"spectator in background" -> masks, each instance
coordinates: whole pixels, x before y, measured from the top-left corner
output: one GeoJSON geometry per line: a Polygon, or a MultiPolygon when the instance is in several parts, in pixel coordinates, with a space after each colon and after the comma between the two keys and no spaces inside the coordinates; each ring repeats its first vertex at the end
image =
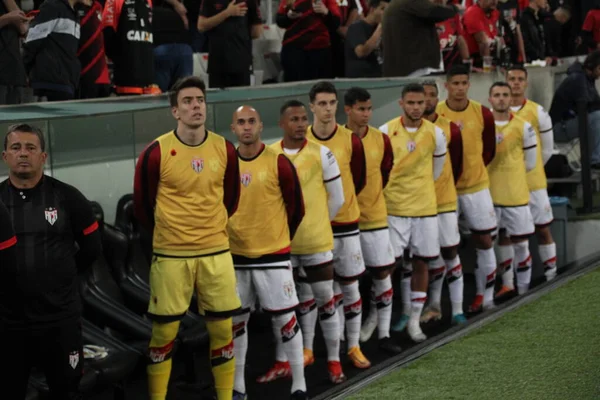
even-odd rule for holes
{"type": "Polygon", "coordinates": [[[583,101],[587,104],[588,118],[588,132],[590,136],[589,144],[591,148],[591,163],[593,168],[600,169],[600,97],[595,84],[600,77],[600,49],[588,54],[583,64],[576,62],[567,69],[567,76],[556,90],[549,112],[554,128],[554,137],[556,143],[564,143],[579,138],[578,102],[583,101]]]}
{"type": "Polygon", "coordinates": [[[477,67],[481,68],[483,63],[483,57],[493,56],[497,49],[497,40],[498,32],[497,25],[499,17],[499,13],[496,8],[498,0],[479,0],[476,4],[468,8],[465,13],[463,19],[465,34],[465,39],[467,43],[470,55],[473,60],[473,65],[477,67]]]}
{"type": "Polygon", "coordinates": [[[81,27],[80,32],[79,49],[77,54],[81,65],[81,73],[79,83],[79,98],[85,99],[107,97],[110,95],[110,78],[105,55],[102,19],[102,5],[96,0],[94,0],[90,7],[86,6],[78,7],[77,11],[80,18],[80,23],[81,27]]]}
{"type": "Polygon", "coordinates": [[[495,55],[499,58],[499,64],[506,66],[517,64],[521,64],[525,62],[525,51],[523,41],[522,30],[520,24],[522,12],[527,6],[529,0],[506,0],[497,2],[497,8],[499,12],[498,29],[498,35],[503,41],[504,46],[499,49],[502,50],[495,55]]]}
{"type": "Polygon", "coordinates": [[[551,4],[552,0],[549,3],[549,12],[544,14],[544,30],[547,44],[558,57],[567,57],[574,54],[575,44],[573,40],[570,40],[570,26],[572,25],[570,12],[568,8],[561,7],[553,9],[551,4]]]}
{"type": "Polygon", "coordinates": [[[281,61],[284,73],[285,82],[330,78],[332,74],[332,61],[330,32],[337,30],[340,24],[340,11],[336,0],[318,0],[314,3],[310,0],[281,0],[276,18],[277,25],[286,30],[283,38],[281,54],[281,61]]]}
{"type": "Polygon", "coordinates": [[[441,56],[439,40],[435,24],[453,17],[458,13],[458,6],[451,4],[447,5],[435,4],[429,0],[393,0],[385,11],[382,22],[383,38],[383,76],[389,77],[402,76],[417,76],[426,75],[432,72],[441,70],[441,56]]]}
{"type": "Polygon", "coordinates": [[[167,92],[175,82],[179,79],[193,74],[193,51],[189,42],[190,38],[188,32],[189,24],[186,7],[178,0],[153,0],[153,35],[154,51],[155,81],[162,92],[167,92]]]}
{"type": "Polygon", "coordinates": [[[113,81],[117,95],[138,95],[159,93],[160,91],[155,83],[153,48],[152,11],[151,0],[107,0],[103,12],[103,16],[105,47],[106,54],[113,61],[113,81]]]}
{"type": "MultiPolygon", "coordinates": [[[[468,48],[464,36],[462,21],[459,12],[456,15],[446,20],[436,24],[442,55],[444,70],[448,71],[451,66],[456,63],[461,63],[470,58],[468,48]]],[[[432,0],[437,4],[444,4],[445,0],[432,0]]]]}
{"type": "Polygon", "coordinates": [[[9,104],[18,104],[22,102],[23,93],[23,89],[26,85],[26,75],[21,54],[20,38],[26,34],[30,20],[19,8],[13,0],[0,0],[0,105],[9,104]]]}
{"type": "Polygon", "coordinates": [[[206,52],[206,44],[207,44],[205,35],[198,30],[198,25],[199,13],[202,1],[203,0],[183,0],[183,4],[187,10],[187,16],[189,28],[189,40],[192,47],[194,53],[206,52]]]}
{"type": "Polygon", "coordinates": [[[530,0],[527,8],[523,11],[521,19],[521,27],[527,62],[531,62],[535,60],[545,60],[547,65],[553,64],[556,55],[553,50],[546,41],[546,37],[544,29],[544,15],[545,11],[548,6],[547,0],[530,0]]]}
{"type": "Polygon", "coordinates": [[[359,18],[358,4],[359,0],[336,0],[340,11],[340,26],[336,29],[330,31],[332,58],[332,77],[345,77],[345,43],[347,39],[347,32],[351,24],[359,18]]]}
{"type": "Polygon", "coordinates": [[[369,0],[369,11],[365,18],[355,21],[348,29],[345,44],[345,76],[351,78],[368,78],[381,77],[382,73],[381,40],[382,29],[381,24],[384,12],[389,3],[387,0],[369,0]]]}
{"type": "Polygon", "coordinates": [[[591,51],[598,49],[600,49],[600,4],[595,3],[592,9],[588,11],[581,29],[581,43],[585,46],[591,51]]]}
{"type": "Polygon", "coordinates": [[[263,28],[259,7],[257,0],[202,0],[198,22],[198,29],[207,35],[209,50],[208,68],[209,82],[209,87],[218,88],[241,86],[249,86],[253,60],[252,49],[252,40],[261,37],[263,28]]]}

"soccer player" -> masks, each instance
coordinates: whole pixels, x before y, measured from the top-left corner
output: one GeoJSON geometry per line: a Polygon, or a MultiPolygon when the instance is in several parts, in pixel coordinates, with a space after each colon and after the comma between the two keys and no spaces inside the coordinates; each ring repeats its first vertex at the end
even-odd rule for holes
{"type": "Polygon", "coordinates": [[[457,196],[455,185],[462,172],[463,146],[461,133],[457,125],[436,113],[436,106],[439,102],[437,82],[433,81],[424,81],[423,85],[425,93],[425,117],[444,131],[449,151],[445,161],[443,171],[435,183],[437,203],[439,238],[442,256],[429,263],[429,302],[421,318],[421,322],[441,319],[441,293],[445,275],[447,279],[452,309],[452,324],[461,324],[466,322],[462,307],[464,286],[461,261],[457,251],[460,243],[460,234],[458,229],[457,196]]]}
{"type": "Polygon", "coordinates": [[[243,310],[233,318],[234,347],[236,364],[233,399],[246,399],[246,391],[244,374],[248,342],[247,325],[257,297],[264,312],[271,313],[273,330],[276,339],[287,356],[292,372],[292,399],[307,399],[304,375],[302,336],[294,311],[298,304],[290,258],[290,248],[291,242],[304,216],[303,195],[295,168],[290,160],[261,141],[263,125],[258,112],[250,106],[241,106],[234,112],[231,128],[239,143],[238,151],[241,185],[240,199],[236,214],[231,217],[228,224],[231,250],[236,271],[237,287],[243,310]]]}
{"type": "Polygon", "coordinates": [[[10,126],[4,139],[3,158],[9,169],[9,177],[0,184],[0,201],[6,206],[9,216],[3,213],[0,223],[0,331],[0,343],[4,343],[3,356],[8,364],[0,375],[0,384],[7,398],[25,399],[31,367],[38,366],[45,375],[51,399],[80,399],[79,385],[83,369],[83,341],[81,327],[81,302],[78,290],[77,272],[89,268],[102,251],[100,232],[89,201],[75,188],[44,174],[44,166],[47,156],[43,134],[38,127],[22,123],[10,126]],[[10,256],[12,252],[13,259],[4,260],[5,255],[10,256]],[[10,221],[14,227],[14,233],[10,232],[10,221]]]}
{"type": "MultiPolygon", "coordinates": [[[[291,243],[292,263],[298,273],[296,275],[300,305],[297,310],[304,340],[304,366],[314,364],[313,347],[317,312],[328,355],[328,369],[332,383],[339,383],[345,379],[339,359],[340,339],[340,323],[336,310],[333,289],[333,235],[330,222],[337,214],[344,203],[344,196],[339,167],[335,157],[327,147],[306,139],[308,120],[307,110],[303,104],[296,100],[290,100],[281,106],[279,125],[284,133],[283,140],[271,146],[278,151],[285,154],[294,164],[299,176],[305,203],[305,215],[291,243]]],[[[281,377],[288,377],[291,373],[287,356],[278,345],[275,366],[259,378],[259,382],[268,382],[281,377]]]]}
{"type": "Polygon", "coordinates": [[[371,364],[362,353],[359,344],[362,310],[362,302],[357,279],[366,271],[362,255],[358,224],[360,213],[357,197],[366,184],[366,163],[362,140],[348,129],[336,123],[335,116],[338,104],[336,87],[330,82],[321,81],[315,84],[309,92],[310,108],[314,117],[313,125],[307,129],[307,138],[328,147],[334,155],[339,165],[344,192],[344,204],[333,220],[332,224],[334,239],[334,269],[337,280],[334,284],[334,293],[339,300],[343,299],[343,314],[345,318],[348,355],[355,368],[368,368],[371,364]]]}
{"type": "MultiPolygon", "coordinates": [[[[554,147],[552,120],[542,106],[524,97],[527,87],[527,70],[520,66],[513,66],[507,70],[506,80],[511,88],[511,111],[531,124],[536,132],[537,140],[537,160],[535,168],[527,174],[527,178],[530,195],[529,204],[534,221],[538,244],[539,256],[543,263],[546,278],[551,281],[556,275],[556,246],[550,231],[550,225],[553,220],[552,208],[547,194],[547,181],[544,166],[552,155],[554,147]]],[[[503,275],[503,287],[497,295],[502,295],[504,292],[514,290],[514,283],[511,279],[514,275],[508,272],[503,275]]]]}
{"type": "Polygon", "coordinates": [[[463,214],[470,230],[476,250],[477,257],[475,273],[477,293],[468,311],[476,312],[493,307],[496,261],[491,233],[496,230],[496,218],[493,204],[489,189],[489,179],[486,167],[494,157],[496,143],[494,119],[490,111],[479,103],[468,98],[468,91],[470,84],[468,67],[461,65],[455,65],[448,71],[445,85],[448,92],[447,100],[438,104],[435,112],[455,123],[461,131],[463,142],[463,162],[462,173],[456,185],[459,204],[459,213],[463,214]]]}
{"type": "Polygon", "coordinates": [[[403,265],[402,290],[403,314],[409,336],[416,342],[424,341],[426,337],[420,328],[420,319],[427,296],[428,282],[428,263],[438,258],[440,251],[438,232],[437,206],[434,181],[438,179],[443,170],[447,151],[446,137],[442,129],[423,118],[425,107],[425,97],[423,85],[418,84],[408,84],[403,89],[400,104],[404,112],[403,116],[392,120],[383,125],[380,130],[389,136],[394,154],[394,164],[384,193],[387,207],[390,236],[396,258],[400,262],[406,250],[411,252],[412,262],[403,265]]]}
{"type": "Polygon", "coordinates": [[[188,309],[194,290],[197,294],[199,311],[206,317],[206,325],[210,340],[210,359],[218,400],[232,400],[235,363],[231,316],[240,310],[240,301],[236,292],[236,280],[227,231],[228,218],[235,212],[239,201],[240,183],[237,152],[233,144],[205,128],[206,98],[205,84],[201,79],[192,76],[178,80],[169,96],[172,114],[177,121],[177,128],[161,136],[148,145],[140,155],[135,172],[134,197],[135,214],[141,223],[153,232],[153,257],[150,273],[151,300],[149,306],[149,314],[153,321],[152,337],[149,346],[150,363],[147,368],[150,398],[154,400],[165,399],[171,370],[173,345],[179,329],[180,320],[188,309]]]}
{"type": "Polygon", "coordinates": [[[498,221],[499,235],[497,252],[500,272],[512,264],[514,259],[516,264],[517,286],[519,295],[526,292],[529,287],[531,276],[531,266],[532,262],[529,250],[528,237],[534,233],[535,228],[529,205],[529,191],[527,183],[527,172],[531,171],[536,166],[537,156],[537,141],[535,129],[525,120],[510,114],[511,90],[507,82],[496,82],[491,86],[489,94],[496,126],[496,156],[488,167],[490,179],[490,189],[498,221]]]}
{"type": "Polygon", "coordinates": [[[349,89],[344,95],[344,109],[347,116],[347,127],[361,137],[366,155],[367,183],[358,196],[358,202],[360,210],[359,222],[361,247],[366,266],[373,276],[371,305],[369,315],[361,330],[361,341],[367,341],[377,326],[380,347],[388,352],[399,353],[402,349],[390,338],[390,330],[393,296],[391,274],[395,265],[394,251],[391,245],[387,220],[387,211],[382,189],[387,185],[390,171],[393,165],[393,154],[389,137],[375,128],[369,126],[369,121],[372,114],[371,94],[366,89],[354,87],[349,89]]]}

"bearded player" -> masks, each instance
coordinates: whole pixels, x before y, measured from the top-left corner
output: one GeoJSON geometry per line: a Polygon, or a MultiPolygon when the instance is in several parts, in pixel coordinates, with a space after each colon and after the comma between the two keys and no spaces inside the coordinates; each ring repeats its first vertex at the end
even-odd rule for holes
{"type": "Polygon", "coordinates": [[[447,73],[446,86],[448,93],[447,101],[438,103],[436,110],[437,113],[453,122],[460,128],[463,141],[463,164],[462,173],[456,185],[459,204],[459,213],[462,213],[471,232],[477,254],[475,274],[477,293],[469,311],[476,312],[493,307],[495,278],[496,274],[496,259],[493,247],[492,232],[496,231],[496,218],[493,204],[489,189],[489,179],[486,167],[494,158],[496,142],[494,121],[491,112],[479,103],[468,98],[468,92],[470,84],[469,69],[463,65],[454,65],[447,73]]]}
{"type": "MultiPolygon", "coordinates": [[[[536,132],[537,140],[537,160],[535,168],[527,173],[527,178],[530,195],[529,204],[534,221],[538,245],[539,256],[543,263],[546,278],[551,281],[556,275],[556,247],[550,230],[550,226],[553,220],[552,208],[547,194],[547,181],[544,166],[552,155],[554,146],[552,120],[542,106],[524,97],[527,87],[527,70],[520,66],[514,66],[507,70],[506,80],[511,88],[511,111],[515,114],[531,124],[536,132]]],[[[514,290],[513,274],[507,271],[503,276],[503,287],[496,295],[500,296],[514,290]]]]}
{"type": "MultiPolygon", "coordinates": [[[[328,368],[332,383],[338,383],[345,380],[339,359],[340,339],[340,322],[337,314],[333,292],[333,235],[330,222],[336,215],[344,203],[343,188],[338,164],[333,154],[326,147],[306,139],[306,132],[308,125],[308,117],[306,107],[296,99],[287,102],[281,107],[279,125],[284,133],[283,140],[272,145],[273,149],[286,155],[294,164],[298,173],[305,201],[305,216],[291,243],[292,261],[296,274],[300,305],[296,312],[299,318],[304,340],[304,366],[314,364],[313,348],[317,315],[319,320],[328,355],[328,368]]],[[[264,375],[257,380],[262,383],[289,376],[290,371],[287,357],[278,346],[275,365],[264,375]]]]}
{"type": "Polygon", "coordinates": [[[390,330],[393,296],[391,276],[395,265],[394,251],[391,245],[387,220],[387,212],[383,190],[387,184],[390,171],[393,165],[393,153],[389,137],[375,128],[369,126],[369,121],[372,114],[371,94],[363,88],[354,87],[347,90],[344,96],[344,109],[347,116],[347,122],[346,127],[356,133],[362,140],[366,157],[367,177],[367,184],[358,196],[358,202],[360,210],[359,222],[361,245],[366,267],[372,276],[372,295],[369,315],[362,327],[360,340],[363,342],[368,340],[375,328],[378,328],[378,338],[380,348],[392,353],[399,353],[401,349],[390,336],[390,330]]]}
{"type": "Polygon", "coordinates": [[[258,112],[250,106],[241,106],[234,112],[231,128],[238,140],[239,146],[237,150],[239,161],[241,188],[240,198],[237,213],[229,220],[228,229],[237,281],[237,288],[242,305],[242,312],[233,318],[233,330],[236,364],[233,399],[244,400],[246,391],[244,374],[248,342],[247,325],[257,298],[263,310],[272,315],[272,326],[275,337],[288,358],[292,373],[291,399],[307,399],[302,346],[302,336],[294,311],[298,304],[290,258],[290,244],[304,216],[303,196],[296,170],[289,159],[263,143],[260,136],[263,128],[258,112]]]}
{"type": "Polygon", "coordinates": [[[505,82],[496,82],[491,86],[489,94],[489,101],[492,106],[497,132],[496,156],[488,168],[490,179],[490,188],[498,220],[499,234],[497,251],[500,271],[501,273],[515,261],[518,293],[522,294],[528,290],[531,279],[531,258],[528,239],[534,232],[535,228],[529,205],[529,191],[527,183],[527,172],[531,171],[536,166],[537,156],[537,141],[536,132],[530,124],[522,119],[510,114],[511,91],[509,85],[505,82]]]}
{"type": "Polygon", "coordinates": [[[408,335],[416,342],[424,341],[426,337],[420,328],[420,319],[427,296],[428,282],[428,263],[438,258],[440,252],[438,233],[437,207],[434,182],[442,174],[447,150],[446,137],[442,129],[423,118],[425,107],[425,96],[423,86],[419,84],[409,84],[403,88],[400,104],[404,112],[402,117],[393,119],[379,128],[389,136],[394,154],[394,162],[387,185],[384,191],[387,207],[390,236],[396,259],[401,260],[406,250],[412,255],[412,264],[404,263],[401,283],[403,308],[402,313],[408,319],[406,326],[408,335]]]}
{"type": "Polygon", "coordinates": [[[313,124],[307,130],[307,138],[327,147],[334,155],[339,165],[344,192],[344,204],[332,222],[334,241],[334,267],[336,278],[334,293],[339,300],[343,299],[343,314],[345,318],[348,357],[356,368],[368,368],[371,364],[362,353],[359,344],[362,310],[362,302],[357,279],[364,273],[365,269],[361,247],[358,224],[360,213],[357,196],[363,189],[366,183],[366,163],[363,145],[359,137],[343,126],[336,123],[335,116],[338,104],[337,93],[334,85],[329,82],[318,82],[309,91],[310,107],[314,117],[313,124]]]}
{"type": "Polygon", "coordinates": [[[435,81],[425,81],[423,85],[425,92],[425,118],[443,130],[448,144],[448,152],[442,173],[435,183],[437,204],[439,235],[441,256],[429,264],[429,302],[421,318],[421,322],[440,320],[442,316],[441,311],[441,294],[445,276],[447,280],[452,310],[452,324],[458,324],[466,323],[466,319],[463,312],[463,299],[464,283],[460,258],[458,254],[458,247],[460,243],[460,234],[458,228],[457,199],[455,184],[462,172],[463,146],[461,133],[457,126],[449,120],[438,115],[435,111],[438,101],[438,88],[435,81]]]}

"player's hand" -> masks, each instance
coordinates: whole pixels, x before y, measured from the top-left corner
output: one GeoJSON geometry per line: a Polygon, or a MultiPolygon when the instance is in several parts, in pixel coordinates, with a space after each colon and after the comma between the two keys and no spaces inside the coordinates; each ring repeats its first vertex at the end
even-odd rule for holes
{"type": "Polygon", "coordinates": [[[320,14],[325,16],[326,15],[330,12],[329,11],[328,9],[321,0],[317,0],[317,1],[313,3],[313,9],[315,13],[320,14]]]}
{"type": "Polygon", "coordinates": [[[248,8],[245,2],[241,2],[236,4],[236,0],[232,0],[226,10],[228,16],[231,17],[242,17],[246,15],[248,8]]]}

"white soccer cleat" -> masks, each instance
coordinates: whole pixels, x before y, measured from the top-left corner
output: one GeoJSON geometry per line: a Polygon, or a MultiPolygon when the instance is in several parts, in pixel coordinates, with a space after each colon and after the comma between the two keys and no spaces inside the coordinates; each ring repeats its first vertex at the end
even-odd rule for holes
{"type": "Polygon", "coordinates": [[[377,313],[370,313],[362,325],[360,333],[360,342],[363,343],[368,341],[374,332],[377,327],[378,322],[377,313]]]}
{"type": "Polygon", "coordinates": [[[420,325],[416,324],[408,324],[407,328],[407,332],[410,337],[414,342],[419,343],[424,341],[428,338],[426,336],[421,329],[420,325]]]}

